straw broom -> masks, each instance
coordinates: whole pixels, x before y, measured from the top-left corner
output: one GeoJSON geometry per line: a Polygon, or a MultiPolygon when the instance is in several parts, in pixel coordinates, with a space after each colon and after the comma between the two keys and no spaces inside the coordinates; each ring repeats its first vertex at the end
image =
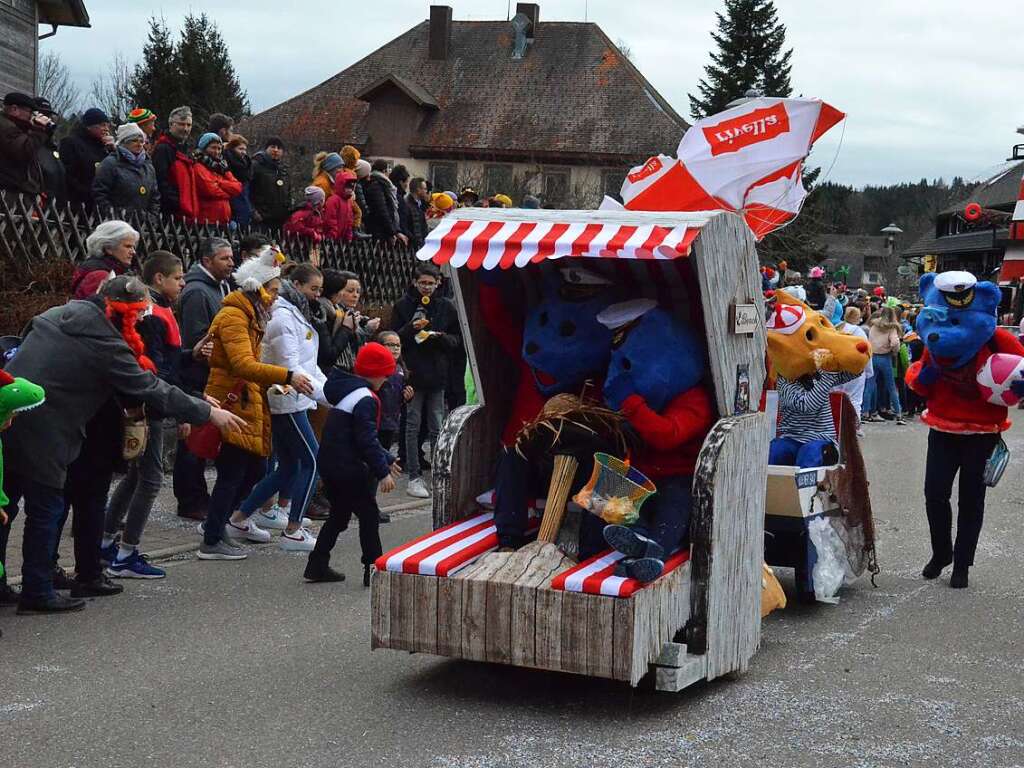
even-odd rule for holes
{"type": "Polygon", "coordinates": [[[579,465],[575,457],[568,455],[555,455],[552,476],[548,491],[546,502],[537,541],[554,543],[564,518],[572,482],[579,465]]]}

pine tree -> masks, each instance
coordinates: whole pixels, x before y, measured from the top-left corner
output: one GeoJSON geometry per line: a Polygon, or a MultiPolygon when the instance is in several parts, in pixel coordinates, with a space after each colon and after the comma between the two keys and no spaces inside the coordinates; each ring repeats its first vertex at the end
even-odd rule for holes
{"type": "Polygon", "coordinates": [[[204,13],[197,16],[190,13],[185,17],[176,53],[177,63],[182,83],[193,111],[195,124],[202,128],[211,114],[218,112],[228,114],[236,119],[251,113],[247,95],[241,87],[225,43],[217,26],[204,13]]]}
{"type": "Polygon", "coordinates": [[[725,0],[725,13],[716,13],[718,30],[710,33],[719,50],[711,53],[712,63],[705,67],[706,77],[698,83],[699,96],[689,95],[692,116],[697,119],[722,111],[730,101],[742,97],[749,89],[756,89],[764,95],[785,97],[791,94],[790,78],[792,49],[784,50],[786,28],[779,20],[772,0],[725,0]]]}
{"type": "Polygon", "coordinates": [[[148,108],[157,114],[162,123],[166,123],[168,113],[173,109],[188,103],[188,99],[183,83],[178,63],[176,49],[164,18],[151,17],[149,21],[150,27],[146,44],[143,49],[142,60],[136,64],[132,77],[130,88],[135,106],[148,108]]]}

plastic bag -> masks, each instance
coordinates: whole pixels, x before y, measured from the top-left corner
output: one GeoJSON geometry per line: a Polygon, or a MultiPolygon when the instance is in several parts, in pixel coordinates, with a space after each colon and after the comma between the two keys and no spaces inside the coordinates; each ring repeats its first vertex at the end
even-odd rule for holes
{"type": "Polygon", "coordinates": [[[846,568],[844,564],[846,553],[844,542],[826,518],[819,517],[808,522],[808,534],[817,554],[817,561],[813,567],[812,574],[815,596],[818,601],[833,604],[840,602],[836,594],[846,578],[846,568]]]}

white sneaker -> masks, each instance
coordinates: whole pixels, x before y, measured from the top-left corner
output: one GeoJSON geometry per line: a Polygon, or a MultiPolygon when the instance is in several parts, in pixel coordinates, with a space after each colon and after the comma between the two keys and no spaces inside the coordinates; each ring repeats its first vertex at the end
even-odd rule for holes
{"type": "Polygon", "coordinates": [[[250,519],[240,525],[236,524],[229,520],[225,527],[225,535],[230,538],[236,540],[245,540],[256,543],[268,543],[271,539],[271,534],[266,530],[259,527],[250,519]]]}
{"type": "Polygon", "coordinates": [[[285,551],[302,551],[309,552],[314,549],[316,543],[316,539],[305,527],[300,527],[291,533],[283,532],[279,540],[280,548],[285,551]]]}
{"type": "Polygon", "coordinates": [[[261,510],[257,510],[249,519],[250,522],[256,523],[259,527],[272,530],[286,530],[288,523],[288,514],[275,504],[269,511],[265,513],[261,510]]]}
{"type": "Polygon", "coordinates": [[[406,491],[407,495],[412,497],[425,499],[431,496],[430,491],[426,488],[422,478],[417,478],[409,481],[406,491]]]}

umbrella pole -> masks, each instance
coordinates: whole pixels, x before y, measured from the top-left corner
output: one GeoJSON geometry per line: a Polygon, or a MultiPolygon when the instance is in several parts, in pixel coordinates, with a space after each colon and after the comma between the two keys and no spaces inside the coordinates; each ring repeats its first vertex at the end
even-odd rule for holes
{"type": "Polygon", "coordinates": [[[538,537],[538,541],[543,542],[554,543],[563,520],[565,513],[572,482],[579,465],[575,457],[568,455],[556,455],[554,459],[554,465],[538,537]]]}

